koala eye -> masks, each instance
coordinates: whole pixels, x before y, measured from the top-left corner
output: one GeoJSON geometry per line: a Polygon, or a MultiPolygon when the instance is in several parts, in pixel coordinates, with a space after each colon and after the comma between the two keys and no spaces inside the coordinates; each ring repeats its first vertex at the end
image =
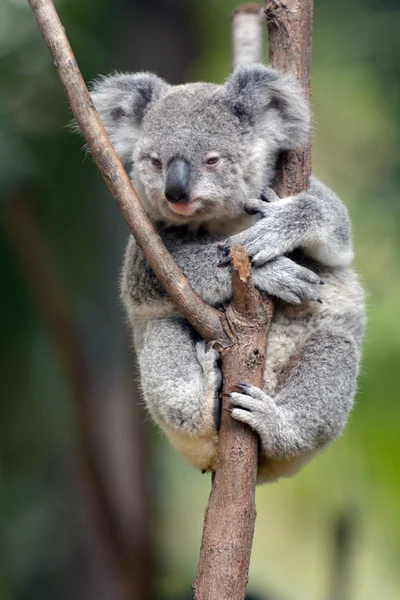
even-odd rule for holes
{"type": "Polygon", "coordinates": [[[218,155],[210,155],[212,156],[208,156],[205,161],[206,166],[211,167],[216,166],[220,161],[220,156],[218,155]]]}
{"type": "Polygon", "coordinates": [[[154,157],[151,158],[151,163],[155,168],[160,169],[162,166],[162,162],[158,159],[154,157]]]}

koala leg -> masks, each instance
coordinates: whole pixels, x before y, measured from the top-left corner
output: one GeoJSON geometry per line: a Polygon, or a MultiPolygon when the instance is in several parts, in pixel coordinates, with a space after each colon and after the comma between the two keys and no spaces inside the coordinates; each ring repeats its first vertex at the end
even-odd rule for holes
{"type": "Polygon", "coordinates": [[[282,370],[277,394],[273,399],[260,389],[244,384],[238,384],[230,395],[232,417],[246,423],[258,433],[261,443],[259,477],[263,481],[275,480],[282,476],[291,475],[318,450],[322,448],[341,433],[352,406],[359,361],[359,350],[353,338],[344,331],[321,328],[308,338],[301,349],[282,370]]]}
{"type": "Polygon", "coordinates": [[[221,374],[217,364],[219,353],[212,347],[200,339],[186,320],[178,317],[150,320],[143,335],[143,345],[138,354],[142,390],[146,404],[155,421],[160,425],[174,446],[194,466],[202,470],[215,468],[218,438],[217,427],[219,423],[219,390],[221,382],[221,374]]]}

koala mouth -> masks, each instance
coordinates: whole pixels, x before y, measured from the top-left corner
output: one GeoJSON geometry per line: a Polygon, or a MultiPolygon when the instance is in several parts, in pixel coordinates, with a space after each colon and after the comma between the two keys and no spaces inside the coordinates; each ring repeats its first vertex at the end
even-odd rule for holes
{"type": "Polygon", "coordinates": [[[168,203],[169,208],[173,213],[184,216],[190,216],[194,214],[201,205],[201,199],[195,199],[185,203],[168,203]]]}

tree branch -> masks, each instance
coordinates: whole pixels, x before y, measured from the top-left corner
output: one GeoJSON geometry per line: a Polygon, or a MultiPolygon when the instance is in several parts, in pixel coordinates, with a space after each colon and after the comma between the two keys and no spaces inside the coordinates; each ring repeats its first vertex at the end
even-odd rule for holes
{"type": "MultiPolygon", "coordinates": [[[[291,74],[297,78],[301,84],[308,102],[311,100],[310,71],[312,40],[313,10],[313,0],[265,0],[265,11],[267,20],[269,43],[270,63],[274,68],[291,74]]],[[[311,137],[307,148],[303,150],[293,150],[282,154],[279,160],[274,184],[274,188],[279,197],[285,197],[296,194],[307,189],[311,172],[311,137]]]]}
{"type": "MultiPolygon", "coordinates": [[[[243,600],[247,581],[256,514],[255,509],[255,487],[257,471],[257,440],[251,430],[230,418],[227,400],[223,398],[218,465],[206,513],[200,558],[194,589],[196,600],[243,600]]],[[[222,349],[224,391],[230,391],[232,385],[239,381],[262,387],[268,329],[273,315],[273,304],[270,298],[259,304],[251,279],[250,266],[238,247],[231,251],[231,260],[233,275],[233,302],[226,314],[234,330],[239,333],[239,339],[234,346],[222,349]],[[257,305],[265,314],[256,314],[257,305]]],[[[312,0],[287,0],[279,1],[266,2],[269,37],[271,66],[289,72],[299,78],[309,99],[309,71],[311,47],[312,12],[312,0]]],[[[233,16],[233,63],[235,67],[261,60],[261,49],[258,11],[255,5],[245,5],[236,10],[233,16]]],[[[297,151],[283,154],[280,160],[274,187],[280,197],[297,193],[307,187],[311,166],[310,144],[305,152],[297,151]]]]}
{"type": "MultiPolygon", "coordinates": [[[[255,491],[258,463],[258,440],[254,432],[247,426],[233,419],[229,413],[230,403],[223,392],[218,463],[205,517],[199,564],[194,584],[195,600],[243,600],[248,579],[248,572],[256,517],[255,500],[255,491]]],[[[233,391],[237,383],[242,381],[261,388],[265,365],[267,336],[273,313],[273,304],[268,300],[262,303],[252,280],[249,260],[243,246],[234,246],[231,251],[233,301],[227,310],[227,319],[232,330],[236,332],[235,344],[223,348],[221,354],[224,392],[233,391]]]]}
{"type": "Polygon", "coordinates": [[[193,290],[180,269],[166,249],[158,233],[150,221],[107,135],[89,94],[52,0],[28,0],[49,50],[73,112],[93,157],[137,243],[143,252],[150,266],[167,292],[179,309],[205,340],[221,339],[225,337],[220,318],[220,313],[204,302],[193,290]]]}
{"type": "MultiPolygon", "coordinates": [[[[269,298],[261,298],[252,281],[250,264],[244,247],[237,246],[231,249],[232,282],[233,300],[226,313],[230,329],[235,332],[235,343],[221,349],[223,380],[222,411],[219,439],[218,463],[205,516],[199,563],[193,588],[196,600],[242,600],[245,594],[256,518],[255,491],[258,463],[258,440],[256,434],[247,426],[233,419],[229,411],[230,405],[226,396],[238,382],[244,382],[262,388],[267,337],[273,314],[273,301],[269,298]]],[[[261,6],[252,4],[239,7],[232,16],[233,56],[234,67],[261,61],[262,43],[262,20],[260,16],[261,6]]]]}

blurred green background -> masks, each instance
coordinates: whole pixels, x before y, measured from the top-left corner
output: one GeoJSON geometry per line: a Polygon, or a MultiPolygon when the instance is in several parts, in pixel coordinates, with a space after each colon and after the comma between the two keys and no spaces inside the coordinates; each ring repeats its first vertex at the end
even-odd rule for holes
{"type": "MultiPolygon", "coordinates": [[[[65,128],[72,117],[46,48],[25,0],[0,0],[0,115],[1,263],[2,267],[0,397],[0,600],[73,599],[189,599],[199,552],[204,509],[211,481],[190,469],[148,421],[138,398],[128,334],[118,296],[118,279],[128,231],[93,163],[81,152],[82,141],[65,128]],[[99,527],[99,505],[91,490],[80,426],[83,422],[117,521],[118,536],[99,527]],[[51,313],[57,298],[69,320],[68,328],[51,313]],[[60,340],[73,340],[70,355],[60,354],[60,340]],[[86,364],[77,377],[67,357],[73,354],[75,365],[86,364]],[[85,411],[75,410],[83,395],[87,402],[85,411]]],[[[343,437],[292,479],[257,489],[258,515],[248,590],[259,600],[398,600],[400,596],[400,205],[398,194],[400,187],[400,8],[398,0],[318,0],[315,5],[312,81],[314,121],[313,172],[334,189],[347,204],[353,221],[356,265],[368,292],[369,322],[356,406],[343,437]]],[[[173,83],[201,79],[222,82],[230,70],[230,15],[236,3],[231,0],[153,0],[150,4],[133,0],[61,0],[56,3],[85,79],[114,70],[153,70],[173,83]]]]}

